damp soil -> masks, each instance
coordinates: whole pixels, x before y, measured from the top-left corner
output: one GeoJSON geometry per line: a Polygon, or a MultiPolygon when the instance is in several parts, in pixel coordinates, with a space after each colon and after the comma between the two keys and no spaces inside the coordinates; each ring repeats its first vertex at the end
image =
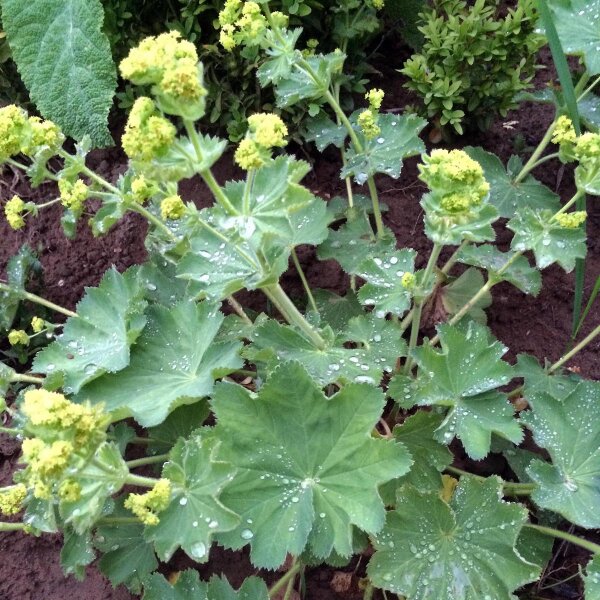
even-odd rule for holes
{"type": "MultiPolygon", "coordinates": [[[[120,271],[145,260],[145,221],[137,215],[128,215],[104,237],[94,238],[82,218],[76,237],[70,241],[62,233],[59,207],[51,207],[36,219],[29,219],[25,228],[15,233],[0,221],[0,278],[8,260],[25,243],[36,250],[43,267],[43,285],[37,290],[51,301],[73,309],[87,286],[96,286],[104,272],[113,265],[120,271]]],[[[555,266],[543,271],[543,290],[536,299],[502,283],[493,289],[494,304],[488,309],[488,324],[495,335],[510,349],[506,359],[514,361],[519,353],[531,353],[542,362],[558,360],[569,343],[574,277],[555,266]]],[[[62,540],[57,534],[35,538],[18,533],[1,533],[0,538],[0,600],[129,600],[137,597],[122,587],[114,590],[93,564],[88,568],[83,582],[64,576],[58,563],[62,540]]],[[[419,203],[424,188],[417,178],[416,159],[407,160],[400,179],[381,178],[378,182],[381,198],[388,208],[383,220],[396,234],[398,248],[411,247],[419,252],[417,267],[422,267],[431,246],[423,232],[422,212],[419,203]]],[[[455,146],[479,145],[506,161],[513,153],[535,147],[554,116],[552,107],[526,102],[503,118],[496,120],[488,132],[471,134],[455,142],[455,146]]],[[[582,591],[577,578],[562,584],[589,557],[575,547],[556,543],[554,555],[541,583],[526,590],[520,598],[582,599],[582,591]]],[[[313,600],[350,600],[362,598],[358,583],[368,558],[361,555],[343,569],[317,568],[306,571],[306,598],[313,600]]],[[[244,551],[235,553],[216,547],[208,564],[199,567],[180,552],[163,568],[165,575],[186,568],[197,568],[203,577],[224,572],[235,586],[247,576],[256,573],[244,551]]],[[[398,113],[412,100],[395,69],[408,54],[407,47],[382,47],[381,54],[399,57],[393,66],[380,59],[374,84],[386,90],[385,110],[398,113]]],[[[313,152],[314,168],[304,181],[311,190],[325,199],[344,194],[345,186],[339,178],[340,160],[334,151],[320,156],[313,152]]],[[[318,262],[313,248],[301,247],[298,254],[312,286],[344,293],[349,280],[334,261],[318,262]]],[[[0,179],[0,200],[4,201],[17,193],[26,200],[41,202],[55,197],[55,188],[50,183],[32,191],[20,174],[5,166],[0,179]]],[[[588,210],[588,256],[586,262],[586,297],[600,273],[600,203],[590,202],[588,210]]],[[[535,176],[566,199],[574,192],[572,173],[556,161],[549,161],[536,171],[535,176]]],[[[117,149],[93,152],[88,164],[113,182],[125,168],[125,156],[117,149]]],[[[588,378],[600,379],[600,341],[594,341],[567,366],[588,378]]],[[[8,482],[18,460],[18,445],[0,437],[0,485],[8,482]]],[[[194,179],[182,183],[181,195],[202,207],[211,203],[209,192],[201,181],[194,179]]],[[[238,175],[229,153],[214,167],[215,176],[221,183],[238,175]]],[[[293,267],[283,277],[283,284],[293,298],[301,300],[303,292],[293,267]]],[[[485,475],[507,466],[486,461],[461,465],[485,475]]],[[[240,298],[244,304],[258,310],[264,307],[260,294],[250,293],[240,298]]],[[[497,230],[499,247],[507,250],[512,233],[501,224],[497,230]]],[[[600,310],[590,313],[581,336],[600,324],[600,310]]],[[[536,87],[543,86],[552,76],[551,68],[537,74],[536,87]]],[[[547,53],[541,52],[540,63],[549,65],[547,53]]],[[[262,574],[271,582],[281,574],[262,574]]],[[[114,125],[115,139],[120,138],[119,124],[114,125]]],[[[584,533],[599,542],[595,531],[584,533]]],[[[92,213],[96,207],[90,203],[87,208],[92,213]]]]}

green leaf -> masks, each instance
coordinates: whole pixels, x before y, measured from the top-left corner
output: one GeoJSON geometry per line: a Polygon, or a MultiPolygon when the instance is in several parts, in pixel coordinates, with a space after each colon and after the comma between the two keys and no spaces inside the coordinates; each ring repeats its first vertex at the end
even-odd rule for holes
{"type": "Polygon", "coordinates": [[[495,155],[480,148],[468,147],[464,149],[469,156],[481,164],[484,170],[484,175],[490,186],[490,203],[496,207],[501,217],[512,218],[515,214],[518,208],[526,206],[535,209],[550,209],[557,210],[560,206],[560,198],[548,188],[539,182],[531,175],[526,176],[521,182],[515,183],[516,178],[522,167],[521,161],[513,157],[509,164],[511,168],[508,173],[499,158],[495,155]]]}
{"type": "Polygon", "coordinates": [[[532,461],[527,473],[538,486],[531,497],[538,506],[557,512],[573,523],[588,528],[600,528],[600,516],[596,508],[600,500],[600,489],[597,484],[600,476],[600,384],[583,380],[565,399],[559,400],[546,393],[538,392],[529,394],[527,400],[534,410],[522,414],[521,419],[532,430],[536,444],[547,450],[553,463],[548,463],[538,460],[532,461]]]}
{"type": "Polygon", "coordinates": [[[113,143],[107,124],[108,114],[111,107],[116,86],[116,72],[108,39],[102,30],[104,14],[100,0],[32,0],[25,4],[20,0],[2,0],[2,19],[15,62],[36,106],[43,116],[56,122],[66,134],[78,140],[89,134],[96,146],[107,146],[113,143]]]}
{"type": "Polygon", "coordinates": [[[80,399],[104,404],[106,410],[114,413],[115,418],[132,416],[144,427],[155,426],[163,422],[171,411],[183,404],[192,404],[211,393],[215,379],[226,375],[243,365],[238,355],[241,346],[239,342],[213,343],[224,317],[213,305],[206,303],[182,302],[169,309],[159,306],[152,306],[148,312],[148,325],[132,350],[129,367],[113,375],[106,375],[86,386],[80,393],[80,399]]]}
{"type": "Polygon", "coordinates": [[[436,432],[435,439],[448,445],[455,436],[461,440],[469,456],[476,460],[482,459],[490,452],[491,433],[496,433],[518,444],[522,438],[522,431],[514,416],[514,409],[504,394],[495,389],[506,384],[513,378],[513,370],[509,364],[501,360],[507,349],[499,342],[493,339],[486,327],[474,322],[461,326],[439,325],[437,329],[442,349],[438,351],[428,344],[416,349],[413,354],[419,369],[416,381],[402,376],[396,376],[390,393],[402,407],[437,405],[449,407],[446,417],[436,432]]]}
{"type": "Polygon", "coordinates": [[[121,275],[114,268],[106,272],[97,288],[87,288],[85,295],[77,306],[77,317],[69,318],[63,328],[63,333],[58,336],[55,341],[37,354],[33,364],[33,372],[46,374],[48,378],[45,385],[53,390],[61,386],[66,394],[78,393],[83,386],[104,374],[121,370],[129,364],[130,349],[147,322],[143,312],[146,305],[143,299],[143,292],[132,274],[128,273],[121,275]]]}
{"type": "Polygon", "coordinates": [[[528,562],[544,568],[552,556],[552,552],[554,544],[553,538],[532,528],[524,527],[520,532],[515,549],[520,556],[528,562]]]}
{"type": "MultiPolygon", "coordinates": [[[[484,281],[481,273],[475,269],[470,268],[453,281],[441,288],[440,295],[444,308],[449,315],[453,315],[459,312],[465,304],[469,302],[484,285],[484,281]]],[[[464,318],[469,318],[483,324],[487,323],[487,317],[484,309],[489,307],[492,303],[492,298],[491,293],[487,292],[478,299],[470,308],[464,316],[464,318]]]]}
{"type": "MultiPolygon", "coordinates": [[[[427,123],[424,119],[412,114],[399,116],[391,114],[385,114],[378,117],[378,125],[381,130],[380,135],[371,140],[367,140],[362,134],[363,151],[359,152],[353,147],[349,148],[346,154],[347,162],[341,173],[342,178],[353,176],[356,182],[360,185],[364,184],[369,177],[377,173],[383,173],[394,178],[400,177],[404,159],[413,156],[426,152],[424,144],[418,136],[427,123]]],[[[351,119],[355,123],[359,113],[353,115],[351,119]]]]}
{"type": "Polygon", "coordinates": [[[212,403],[217,420],[217,435],[222,441],[224,459],[236,464],[239,472],[220,498],[241,516],[243,522],[235,531],[219,536],[220,542],[234,550],[251,543],[251,559],[256,566],[274,568],[282,564],[288,553],[298,556],[308,545],[315,556],[325,558],[334,551],[345,557],[352,553],[353,524],[370,534],[382,528],[385,511],[376,487],[406,473],[411,461],[405,449],[395,442],[372,438],[371,433],[385,405],[383,394],[373,386],[351,383],[329,399],[298,363],[286,363],[277,369],[256,396],[241,386],[225,383],[218,386],[212,403]]]}
{"type": "Polygon", "coordinates": [[[365,313],[356,296],[352,291],[348,291],[345,296],[340,296],[328,290],[321,289],[313,290],[313,296],[318,309],[321,326],[330,326],[336,333],[340,332],[346,328],[350,319],[361,316],[365,313]]]}
{"type": "Polygon", "coordinates": [[[386,255],[394,250],[396,245],[395,235],[387,228],[383,237],[376,237],[364,212],[350,219],[336,230],[330,231],[328,238],[318,247],[317,254],[320,260],[336,259],[346,273],[356,274],[360,265],[368,258],[374,255],[386,255]]]}
{"type": "Polygon", "coordinates": [[[312,377],[323,385],[334,382],[350,382],[379,384],[384,372],[391,372],[398,357],[403,356],[407,349],[396,323],[368,316],[350,318],[347,328],[335,337],[330,336],[327,346],[323,349],[318,348],[300,333],[288,326],[270,319],[256,328],[250,348],[246,349],[244,355],[255,363],[262,366],[270,373],[282,361],[299,361],[312,377]],[[352,343],[353,348],[347,348],[348,341],[352,343]]]}
{"type": "Polygon", "coordinates": [[[405,274],[414,272],[415,251],[411,249],[403,249],[366,259],[357,270],[357,274],[367,282],[359,289],[358,298],[364,306],[372,306],[382,316],[388,313],[398,316],[402,315],[410,308],[411,300],[411,292],[402,285],[402,279],[405,274]]]}
{"type": "Polygon", "coordinates": [[[600,597],[600,556],[595,555],[587,565],[585,574],[583,578],[585,589],[585,600],[594,600],[600,597]]]}
{"type": "Polygon", "coordinates": [[[13,380],[13,378],[16,373],[16,371],[4,363],[0,361],[0,399],[7,392],[13,380]]]}
{"type": "Polygon", "coordinates": [[[515,233],[510,248],[516,251],[533,250],[538,268],[543,269],[556,262],[568,273],[573,270],[577,259],[585,257],[587,249],[585,230],[580,227],[573,229],[564,228],[551,220],[553,211],[534,211],[528,208],[524,208],[519,210],[514,218],[506,226],[515,233]]]}
{"type": "Polygon", "coordinates": [[[208,584],[199,580],[198,571],[189,569],[181,573],[176,582],[172,585],[162,575],[155,573],[145,580],[143,600],[269,600],[268,590],[263,580],[256,577],[247,578],[237,592],[231,587],[227,580],[214,576],[208,584]]]}
{"type": "Polygon", "coordinates": [[[314,142],[319,152],[323,152],[329,145],[333,145],[338,148],[342,148],[348,135],[347,129],[343,126],[337,124],[328,117],[325,113],[321,112],[319,116],[313,119],[309,119],[306,128],[305,140],[314,142]]]}
{"type": "Polygon", "coordinates": [[[480,483],[473,478],[462,478],[452,499],[448,505],[435,493],[421,494],[408,486],[399,494],[397,510],[389,513],[383,531],[375,536],[375,553],[368,566],[368,575],[375,586],[415,600],[514,600],[513,591],[538,577],[540,572],[538,567],[525,561],[514,549],[520,531],[527,517],[527,512],[521,504],[503,502],[501,482],[498,478],[491,477],[480,483]]]}
{"type": "Polygon", "coordinates": [[[82,581],[85,576],[85,567],[89,565],[95,558],[95,554],[91,542],[89,532],[79,535],[69,528],[66,528],[64,535],[64,541],[60,556],[61,567],[66,575],[73,574],[78,580],[82,581]]]}
{"type": "Polygon", "coordinates": [[[600,57],[598,53],[598,47],[600,43],[600,0],[572,0],[568,3],[551,0],[549,4],[553,15],[553,19],[565,54],[576,54],[584,57],[586,67],[590,75],[600,74],[600,57]]]}
{"type": "Polygon", "coordinates": [[[80,498],[74,502],[61,501],[59,505],[59,513],[64,522],[71,525],[76,534],[84,535],[103,514],[107,500],[122,487],[129,472],[116,444],[104,442],[95,453],[93,458],[74,476],[81,489],[80,498]]]}
{"type": "Polygon", "coordinates": [[[503,253],[496,246],[486,244],[478,246],[469,245],[463,248],[458,257],[459,262],[486,270],[491,277],[498,278],[507,281],[525,293],[537,296],[541,288],[541,275],[539,271],[531,266],[527,258],[523,256],[516,258],[510,265],[506,271],[499,276],[498,273],[514,255],[514,253],[503,253]]]}
{"type": "Polygon", "coordinates": [[[427,491],[438,492],[441,488],[441,472],[452,463],[453,456],[446,446],[442,445],[434,439],[435,431],[442,425],[443,416],[422,410],[406,419],[402,424],[393,428],[394,438],[405,445],[413,458],[413,465],[409,473],[400,479],[400,485],[407,484],[420,491],[427,491]]]}
{"type": "Polygon", "coordinates": [[[572,375],[550,374],[547,369],[540,366],[536,358],[532,356],[524,354],[519,354],[517,362],[518,377],[519,376],[524,378],[524,395],[526,398],[532,393],[543,392],[549,394],[558,400],[562,400],[568,396],[576,387],[580,379],[572,375]]]}
{"type": "Polygon", "coordinates": [[[148,541],[152,541],[160,560],[169,561],[179,546],[196,562],[207,562],[214,533],[233,530],[240,522],[239,517],[220,502],[219,496],[225,486],[233,478],[235,471],[230,465],[215,458],[218,441],[213,439],[203,439],[199,434],[187,440],[180,439],[174,447],[164,468],[162,475],[171,481],[173,489],[169,506],[159,516],[160,520],[157,526],[147,526],[145,536],[148,541]]]}
{"type": "Polygon", "coordinates": [[[119,522],[119,519],[131,519],[131,513],[122,507],[122,503],[119,503],[115,510],[108,517],[108,523],[103,523],[97,528],[94,540],[94,546],[103,553],[99,561],[99,567],[101,571],[110,581],[114,587],[123,584],[136,593],[140,592],[143,579],[158,567],[158,562],[151,545],[143,542],[143,526],[141,522],[119,522]],[[115,519],[114,524],[109,521],[115,519]]]}

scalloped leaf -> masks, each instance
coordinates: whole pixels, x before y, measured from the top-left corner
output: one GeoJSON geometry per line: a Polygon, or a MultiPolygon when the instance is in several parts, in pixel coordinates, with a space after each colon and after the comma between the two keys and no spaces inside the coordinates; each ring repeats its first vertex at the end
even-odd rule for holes
{"type": "Polygon", "coordinates": [[[97,288],[87,288],[84,296],[77,306],[77,317],[68,318],[61,333],[56,340],[37,354],[33,364],[33,372],[47,374],[45,386],[51,389],[62,388],[66,394],[78,393],[82,387],[108,372],[112,373],[126,368],[130,360],[130,348],[146,325],[144,292],[132,271],[122,275],[113,268],[106,272],[97,288]]]}
{"type": "Polygon", "coordinates": [[[241,367],[243,363],[239,355],[241,345],[238,341],[213,343],[224,317],[213,304],[203,302],[198,304],[183,301],[170,309],[160,306],[152,306],[148,311],[148,325],[132,350],[130,365],[125,369],[113,375],[105,375],[83,388],[78,399],[104,404],[106,410],[114,413],[115,418],[132,416],[144,427],[156,426],[164,421],[170,412],[181,405],[194,403],[212,392],[215,379],[222,377],[241,367]]]}
{"type": "MultiPolygon", "coordinates": [[[[498,273],[515,254],[510,252],[505,253],[500,251],[497,247],[487,244],[479,246],[467,246],[462,249],[458,257],[459,262],[486,270],[492,277],[499,277],[498,273]]],[[[540,272],[529,264],[529,260],[523,256],[519,256],[500,277],[527,294],[537,295],[541,289],[542,282],[540,272]]]]}
{"type": "Polygon", "coordinates": [[[515,180],[522,167],[520,160],[513,156],[509,162],[509,168],[508,172],[497,156],[478,147],[466,147],[465,150],[470,157],[479,162],[483,169],[485,178],[490,183],[490,203],[496,207],[501,217],[513,218],[518,208],[525,206],[535,209],[550,209],[557,210],[560,206],[560,197],[530,175],[527,176],[517,184],[515,180]]]}
{"type": "Polygon", "coordinates": [[[562,401],[542,392],[532,392],[526,397],[533,410],[522,414],[521,419],[533,432],[534,439],[537,445],[547,450],[552,462],[532,461],[526,472],[539,487],[530,496],[538,506],[557,512],[573,523],[588,528],[600,528],[600,516],[596,508],[600,502],[600,490],[598,484],[600,477],[600,383],[583,381],[562,401]]]}
{"type": "Polygon", "coordinates": [[[240,522],[239,517],[220,502],[219,496],[225,486],[233,478],[235,470],[232,466],[215,458],[218,440],[195,435],[188,440],[180,439],[169,454],[169,459],[164,468],[162,475],[171,481],[173,489],[169,506],[159,516],[159,525],[146,527],[145,538],[153,543],[159,558],[165,562],[170,560],[176,550],[180,547],[196,562],[207,562],[213,536],[218,532],[225,532],[234,529],[240,522]]]}
{"type": "Polygon", "coordinates": [[[88,134],[96,146],[111,146],[113,141],[107,126],[108,114],[112,104],[117,81],[115,68],[108,39],[102,30],[104,15],[103,6],[99,0],[34,0],[24,3],[20,0],[2,0],[2,22],[7,34],[14,60],[36,106],[43,116],[56,122],[66,134],[78,140],[88,134]]]}
{"type": "Polygon", "coordinates": [[[551,221],[552,211],[541,210],[535,211],[528,208],[524,208],[519,210],[514,218],[507,225],[515,234],[511,243],[511,249],[518,251],[533,250],[538,268],[543,269],[556,262],[567,272],[573,271],[577,260],[585,258],[587,250],[585,229],[579,227],[572,229],[565,228],[551,221]]]}
{"type": "Polygon", "coordinates": [[[275,568],[282,564],[289,553],[298,557],[308,545],[315,556],[325,558],[335,551],[344,557],[353,553],[353,525],[369,533],[377,532],[383,525],[385,510],[377,489],[382,484],[407,472],[411,461],[404,447],[395,442],[372,438],[371,433],[384,408],[384,397],[380,390],[365,384],[349,384],[329,399],[298,363],[286,363],[278,368],[256,395],[238,385],[223,383],[218,386],[213,399],[213,408],[218,422],[216,432],[222,441],[223,457],[239,467],[238,474],[222,494],[221,501],[242,516],[242,523],[236,530],[219,536],[219,542],[235,550],[250,542],[252,562],[258,567],[275,568]]]}
{"type": "Polygon", "coordinates": [[[522,431],[514,416],[514,409],[503,393],[498,392],[496,388],[506,384],[513,378],[513,368],[501,359],[507,350],[499,341],[494,340],[486,327],[473,322],[461,326],[439,325],[437,329],[440,338],[441,352],[427,344],[414,350],[413,356],[419,368],[416,380],[403,376],[396,376],[390,384],[389,394],[403,407],[438,405],[449,408],[444,421],[436,431],[436,439],[448,445],[455,436],[461,440],[469,456],[476,460],[482,459],[489,453],[492,433],[497,433],[518,444],[522,438],[522,431]]]}
{"type": "Polygon", "coordinates": [[[388,513],[384,530],[375,536],[375,553],[369,562],[368,575],[374,585],[405,597],[409,600],[514,600],[513,591],[527,583],[536,580],[540,573],[540,568],[524,560],[514,549],[518,536],[527,517],[527,511],[521,504],[503,502],[501,481],[497,478],[491,477],[481,482],[469,477],[462,478],[449,505],[435,493],[421,494],[412,488],[406,487],[399,493],[397,510],[388,513]]]}
{"type": "Polygon", "coordinates": [[[583,578],[585,590],[585,600],[594,600],[600,597],[600,556],[596,555],[592,559],[586,566],[585,574],[583,578]]]}
{"type": "MultiPolygon", "coordinates": [[[[394,178],[400,177],[404,159],[413,156],[424,153],[426,149],[423,141],[419,138],[419,134],[427,124],[425,120],[413,114],[399,116],[391,114],[383,114],[378,116],[378,125],[381,130],[380,135],[368,141],[359,130],[358,135],[362,138],[363,152],[358,152],[352,147],[348,149],[346,154],[347,162],[341,173],[342,178],[353,176],[356,182],[360,185],[364,184],[369,177],[379,173],[383,173],[394,178]]],[[[359,113],[355,112],[350,120],[355,124],[359,113]]]]}

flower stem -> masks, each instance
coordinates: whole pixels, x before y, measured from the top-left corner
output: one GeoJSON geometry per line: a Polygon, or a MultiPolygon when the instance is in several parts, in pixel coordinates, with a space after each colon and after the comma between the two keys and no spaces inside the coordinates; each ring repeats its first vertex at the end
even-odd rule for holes
{"type": "Polygon", "coordinates": [[[15,383],[20,382],[27,383],[31,383],[39,385],[43,384],[44,380],[44,377],[39,377],[23,374],[15,373],[10,377],[10,381],[15,383]]]}
{"type": "Polygon", "coordinates": [[[518,184],[537,166],[537,162],[551,141],[557,122],[555,119],[548,128],[544,136],[529,159],[515,179],[513,184],[518,184]]]}
{"type": "Polygon", "coordinates": [[[300,561],[297,561],[269,590],[269,598],[274,598],[279,591],[287,584],[290,579],[293,580],[297,574],[304,567],[300,561]]]}
{"type": "Polygon", "coordinates": [[[144,477],[129,473],[125,479],[125,483],[140,487],[153,488],[156,484],[158,480],[153,478],[144,477]]]}
{"type": "Polygon", "coordinates": [[[523,526],[528,528],[533,529],[543,534],[560,539],[564,540],[587,550],[596,555],[600,554],[600,545],[594,543],[574,535],[560,530],[548,527],[528,523],[523,526]]]}
{"type": "Polygon", "coordinates": [[[22,531],[26,529],[26,524],[22,523],[18,523],[0,522],[0,532],[7,532],[22,531]]]}
{"type": "Polygon", "coordinates": [[[26,291],[13,288],[5,283],[0,282],[0,291],[4,291],[9,292],[18,296],[25,300],[27,300],[46,307],[54,311],[70,317],[78,317],[78,314],[63,307],[53,303],[41,297],[26,291]]]}
{"type": "Polygon", "coordinates": [[[22,434],[22,430],[16,429],[14,428],[0,427],[0,433],[2,433],[13,436],[18,436],[22,434]]]}
{"type": "Polygon", "coordinates": [[[548,373],[552,373],[558,369],[584,348],[597,337],[600,335],[600,326],[598,326],[587,336],[567,353],[565,354],[548,369],[548,373]]]}
{"type": "Polygon", "coordinates": [[[240,318],[248,325],[253,325],[252,321],[245,311],[241,304],[235,299],[233,295],[231,295],[226,298],[228,303],[233,309],[240,318]]]}
{"type": "Polygon", "coordinates": [[[291,251],[292,259],[298,274],[300,278],[304,288],[307,295],[308,300],[312,310],[317,314],[319,312],[313,295],[309,284],[303,269],[299,261],[295,248],[292,248],[291,251]]]}
{"type": "Polygon", "coordinates": [[[315,329],[304,317],[298,310],[279,284],[272,284],[261,288],[265,294],[276,307],[289,324],[293,325],[299,328],[318,349],[324,349],[326,344],[324,340],[315,329]]]}
{"type": "Polygon", "coordinates": [[[128,203],[127,205],[129,209],[143,216],[158,229],[162,231],[168,235],[172,240],[178,239],[171,229],[162,221],[158,217],[152,213],[147,209],[141,205],[136,203],[128,203]]]}
{"type": "MultiPolygon", "coordinates": [[[[502,482],[504,494],[510,496],[523,496],[530,495],[537,487],[534,483],[529,483],[507,482],[503,480],[502,482]]],[[[452,466],[449,466],[445,469],[450,473],[460,476],[472,477],[480,481],[485,481],[486,478],[452,466]]]]}
{"type": "Polygon", "coordinates": [[[168,461],[169,457],[169,454],[161,454],[163,455],[158,455],[146,457],[125,462],[127,466],[130,470],[131,469],[142,466],[154,464],[168,461]]]}

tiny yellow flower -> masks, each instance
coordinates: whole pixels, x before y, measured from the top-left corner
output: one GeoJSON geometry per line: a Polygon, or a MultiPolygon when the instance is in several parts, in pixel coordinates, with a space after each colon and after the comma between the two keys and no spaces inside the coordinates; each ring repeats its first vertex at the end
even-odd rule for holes
{"type": "Polygon", "coordinates": [[[59,440],[47,445],[43,448],[34,462],[29,464],[33,472],[38,474],[42,477],[55,477],[64,471],[67,466],[69,458],[74,451],[74,447],[70,442],[59,440]]]}
{"type": "Polygon", "coordinates": [[[67,479],[60,484],[58,491],[58,495],[60,499],[66,502],[76,502],[80,499],[81,495],[81,486],[75,481],[71,479],[67,479]]]}
{"type": "Polygon", "coordinates": [[[416,283],[416,278],[414,274],[409,272],[405,272],[402,277],[401,280],[401,284],[405,289],[410,290],[414,288],[416,283]]]}
{"type": "Polygon", "coordinates": [[[43,120],[38,117],[29,117],[28,121],[30,132],[29,141],[23,145],[22,150],[25,154],[31,156],[41,147],[46,147],[56,151],[65,139],[59,127],[53,122],[49,120],[43,120]]]}
{"type": "Polygon", "coordinates": [[[577,138],[575,145],[574,153],[578,160],[584,163],[590,160],[595,160],[600,158],[600,134],[588,132],[577,138]]]}
{"type": "Polygon", "coordinates": [[[467,211],[471,206],[471,197],[469,196],[458,194],[451,194],[442,198],[440,205],[443,210],[449,213],[457,213],[467,211]]]}
{"type": "Polygon", "coordinates": [[[235,27],[230,24],[226,24],[221,27],[219,38],[220,43],[226,51],[230,52],[236,47],[236,43],[234,35],[235,31],[235,27]]]}
{"type": "Polygon", "coordinates": [[[58,183],[61,201],[61,203],[64,207],[77,212],[81,210],[84,202],[88,195],[89,187],[81,180],[77,180],[76,182],[72,183],[65,179],[61,179],[58,183]]]}
{"type": "Polygon", "coordinates": [[[255,142],[264,148],[281,147],[285,146],[287,142],[285,138],[288,134],[288,130],[285,124],[279,116],[271,113],[257,113],[248,118],[249,131],[255,142]]]}
{"type": "Polygon", "coordinates": [[[587,211],[574,211],[574,212],[558,214],[555,218],[556,221],[561,227],[569,229],[574,229],[578,227],[586,221],[587,215],[587,211]]]}
{"type": "Polygon", "coordinates": [[[183,201],[179,195],[173,195],[163,199],[161,202],[161,215],[164,220],[169,219],[178,220],[185,214],[186,207],[183,201]]]}
{"type": "Polygon", "coordinates": [[[373,6],[376,10],[380,10],[384,8],[385,3],[384,0],[371,0],[373,6]]]}
{"type": "Polygon", "coordinates": [[[234,156],[234,160],[242,169],[247,170],[260,168],[264,163],[264,161],[259,148],[256,142],[249,138],[245,138],[239,144],[234,156]]]}
{"type": "Polygon", "coordinates": [[[563,115],[558,118],[553,134],[552,141],[555,144],[571,144],[575,143],[577,136],[571,119],[563,115]]]}
{"type": "Polygon", "coordinates": [[[26,204],[20,197],[15,195],[5,204],[4,211],[6,219],[12,229],[17,230],[21,228],[25,225],[25,221],[23,217],[23,213],[26,208],[26,204]]]}
{"type": "Polygon", "coordinates": [[[0,109],[0,159],[5,159],[20,153],[28,125],[27,117],[25,111],[14,105],[9,105],[0,109]]]}
{"type": "Polygon", "coordinates": [[[220,12],[218,18],[221,26],[228,25],[233,25],[237,20],[239,16],[242,4],[242,0],[226,0],[225,4],[223,8],[220,12]]]}
{"type": "Polygon", "coordinates": [[[373,139],[377,137],[381,132],[381,130],[377,123],[377,117],[370,109],[366,109],[359,114],[358,119],[358,124],[364,135],[368,140],[373,139]]]}
{"type": "Polygon", "coordinates": [[[32,329],[34,333],[39,333],[43,330],[45,326],[45,320],[39,317],[35,316],[32,318],[31,325],[32,329]]]}
{"type": "Polygon", "coordinates": [[[379,111],[381,107],[384,97],[385,93],[381,89],[375,88],[369,91],[365,96],[365,98],[369,103],[370,108],[375,111],[379,111]]]}
{"type": "Polygon", "coordinates": [[[275,11],[271,13],[271,18],[274,26],[282,29],[286,29],[289,24],[289,16],[279,11],[275,11]]]}
{"type": "Polygon", "coordinates": [[[124,503],[124,507],[129,510],[144,524],[148,526],[156,526],[159,522],[159,518],[156,514],[165,510],[169,505],[171,493],[171,485],[169,479],[161,479],[156,482],[153,488],[144,494],[130,494],[124,503]]]}
{"type": "Polygon", "coordinates": [[[24,330],[14,330],[14,329],[9,332],[8,337],[9,344],[12,346],[21,345],[27,346],[29,343],[29,337],[24,330]]]}
{"type": "Polygon", "coordinates": [[[18,484],[10,487],[0,489],[0,511],[5,515],[13,515],[18,513],[22,509],[22,505],[27,495],[27,490],[24,484],[18,484]]]}
{"type": "Polygon", "coordinates": [[[142,204],[149,198],[152,196],[155,191],[155,187],[154,184],[142,175],[134,178],[131,183],[131,190],[134,200],[139,203],[142,204]]]}

